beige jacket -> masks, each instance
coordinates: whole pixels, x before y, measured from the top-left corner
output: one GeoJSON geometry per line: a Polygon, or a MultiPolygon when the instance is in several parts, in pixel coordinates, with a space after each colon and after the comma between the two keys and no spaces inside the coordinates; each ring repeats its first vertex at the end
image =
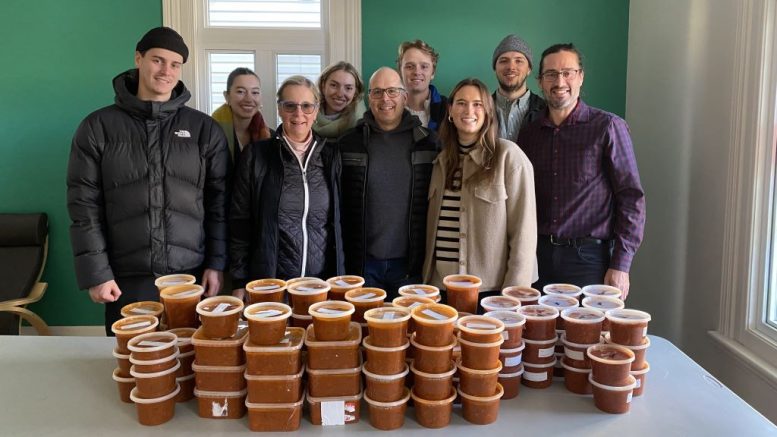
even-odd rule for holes
{"type": "MultiPolygon", "coordinates": [[[[481,291],[500,290],[508,285],[529,286],[538,279],[536,257],[537,227],[533,167],[524,152],[513,142],[499,138],[496,149],[494,181],[481,181],[475,186],[467,182],[483,161],[483,150],[479,148],[472,151],[463,161],[463,184],[461,194],[459,273],[476,275],[482,279],[481,291]]],[[[435,237],[445,184],[444,178],[445,172],[442,161],[438,158],[434,164],[430,186],[427,222],[426,253],[424,265],[424,282],[442,288],[442,279],[435,268],[435,237]]]]}

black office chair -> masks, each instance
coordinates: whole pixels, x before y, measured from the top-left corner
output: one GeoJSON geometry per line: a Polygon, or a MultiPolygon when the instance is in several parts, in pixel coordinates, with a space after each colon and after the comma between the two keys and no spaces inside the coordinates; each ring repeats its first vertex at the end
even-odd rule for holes
{"type": "Polygon", "coordinates": [[[34,214],[0,214],[0,334],[11,335],[19,335],[21,320],[25,320],[36,329],[39,335],[49,335],[49,329],[46,323],[37,315],[26,308],[28,304],[39,301],[45,292],[48,284],[40,281],[46,263],[48,248],[48,222],[46,213],[34,214]]]}

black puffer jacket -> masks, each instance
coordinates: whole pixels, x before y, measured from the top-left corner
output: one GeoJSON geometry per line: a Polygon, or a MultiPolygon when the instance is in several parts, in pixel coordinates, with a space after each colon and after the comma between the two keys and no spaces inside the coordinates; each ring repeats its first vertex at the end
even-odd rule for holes
{"type": "Polygon", "coordinates": [[[115,104],[92,113],[82,122],[74,136],[68,169],[68,208],[72,222],[71,239],[79,288],[87,288],[118,277],[191,272],[206,268],[225,270],[227,263],[227,180],[230,162],[226,139],[220,126],[207,115],[185,106],[190,94],[181,81],[175,88],[168,102],[141,101],[136,96],[138,84],[137,70],[130,70],[114,78],[115,104]]]}
{"type": "Polygon", "coordinates": [[[230,216],[231,241],[230,248],[232,274],[236,287],[243,287],[248,280],[274,277],[285,279],[302,275],[324,277],[343,274],[344,266],[340,220],[340,160],[335,148],[324,139],[314,134],[314,141],[304,176],[297,160],[282,138],[282,131],[280,127],[273,138],[249,145],[243,151],[236,168],[230,216]],[[303,181],[303,176],[307,182],[307,193],[303,181]]]}
{"type": "MultiPolygon", "coordinates": [[[[346,274],[363,275],[367,256],[366,201],[369,160],[367,149],[370,140],[371,126],[362,118],[355,127],[344,134],[337,142],[342,161],[343,213],[344,246],[346,258],[346,274]]],[[[419,125],[413,128],[412,133],[413,143],[411,155],[412,175],[410,205],[407,235],[408,241],[408,273],[412,276],[421,275],[425,252],[426,219],[428,204],[428,195],[433,163],[439,151],[436,135],[428,129],[419,125]]],[[[367,110],[364,117],[373,117],[367,110]]]]}

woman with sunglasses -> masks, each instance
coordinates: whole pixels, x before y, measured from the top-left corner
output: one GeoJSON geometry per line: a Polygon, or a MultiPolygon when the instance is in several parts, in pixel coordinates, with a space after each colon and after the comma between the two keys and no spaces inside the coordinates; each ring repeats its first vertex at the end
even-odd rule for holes
{"type": "Polygon", "coordinates": [[[245,283],[253,279],[268,278],[286,279],[301,276],[328,277],[343,273],[342,239],[340,234],[339,187],[340,159],[335,147],[313,132],[312,128],[319,109],[320,95],[314,83],[303,76],[292,76],[284,81],[277,93],[278,109],[282,122],[272,138],[252,144],[246,148],[237,164],[230,216],[230,239],[231,270],[235,285],[234,296],[245,297],[245,283]]]}
{"type": "Polygon", "coordinates": [[[493,100],[487,88],[479,79],[469,78],[458,83],[450,95],[447,119],[442,122],[440,133],[442,149],[434,164],[429,192],[426,253],[424,267],[424,282],[441,287],[443,278],[451,274],[471,274],[482,278],[481,296],[493,294],[508,285],[530,286],[536,279],[536,216],[533,168],[527,157],[514,142],[498,138],[493,100]]]}

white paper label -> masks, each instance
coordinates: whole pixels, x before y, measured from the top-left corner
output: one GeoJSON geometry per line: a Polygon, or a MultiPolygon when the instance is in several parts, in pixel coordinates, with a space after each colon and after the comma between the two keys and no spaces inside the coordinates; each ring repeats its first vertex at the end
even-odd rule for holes
{"type": "Polygon", "coordinates": [[[350,287],[353,285],[341,279],[339,279],[335,281],[335,284],[342,287],[350,287]]]}
{"type": "Polygon", "coordinates": [[[199,290],[193,289],[194,290],[190,290],[175,294],[171,296],[173,296],[177,298],[184,297],[186,297],[198,294],[199,292],[199,290]]]}
{"type": "Polygon", "coordinates": [[[170,344],[162,342],[147,340],[145,340],[138,343],[138,346],[147,346],[149,347],[166,346],[170,344]]]}
{"type": "Polygon", "coordinates": [[[329,308],[319,308],[315,311],[317,311],[324,314],[342,314],[346,312],[346,310],[333,309],[329,308]]]}
{"type": "Polygon", "coordinates": [[[254,316],[252,317],[262,318],[266,318],[276,316],[282,314],[283,314],[283,312],[279,310],[271,309],[272,310],[267,310],[259,311],[250,315],[254,316]]]}
{"type": "Polygon", "coordinates": [[[522,354],[519,354],[519,355],[511,357],[506,357],[505,360],[505,367],[512,367],[520,365],[522,361],[522,354]]]}
{"type": "Polygon", "coordinates": [[[220,303],[219,305],[214,308],[211,312],[214,313],[221,313],[225,311],[226,309],[230,307],[230,304],[226,303],[220,303]]]}
{"type": "Polygon", "coordinates": [[[505,341],[509,340],[509,332],[505,330],[505,331],[502,332],[502,336],[505,341]]]}
{"type": "Polygon", "coordinates": [[[180,279],[173,279],[169,280],[166,280],[161,283],[162,286],[170,286],[186,284],[188,281],[180,279]]]}
{"type": "Polygon", "coordinates": [[[423,290],[425,289],[415,288],[411,290],[417,295],[421,295],[423,296],[427,294],[425,290],[423,290]]]}
{"type": "Polygon", "coordinates": [[[641,386],[641,379],[639,378],[635,378],[636,382],[636,384],[635,389],[639,389],[641,386]]]}
{"type": "Polygon", "coordinates": [[[584,353],[580,351],[576,351],[569,348],[565,347],[565,355],[571,359],[573,360],[582,361],[584,360],[584,353]]]}
{"type": "Polygon", "coordinates": [[[338,425],[345,425],[345,401],[327,401],[320,403],[321,417],[323,426],[338,425]]]}
{"type": "Polygon", "coordinates": [[[216,402],[212,402],[212,417],[224,417],[228,416],[228,403],[225,397],[223,405],[216,402]]]}
{"type": "Polygon", "coordinates": [[[538,357],[543,358],[545,358],[550,357],[554,355],[555,347],[551,347],[547,348],[539,349],[538,353],[538,357]]]}
{"type": "Polygon", "coordinates": [[[647,327],[644,327],[643,330],[642,336],[644,337],[647,336],[647,327]]]}
{"type": "Polygon", "coordinates": [[[386,312],[382,314],[382,319],[387,320],[393,320],[395,317],[395,313],[393,312],[386,312]]]}
{"type": "Polygon", "coordinates": [[[547,372],[532,372],[524,371],[523,376],[523,378],[529,381],[538,382],[546,381],[547,379],[547,372]]]}
{"type": "Polygon", "coordinates": [[[121,326],[120,329],[127,330],[150,326],[153,323],[149,321],[142,321],[144,322],[139,322],[131,324],[121,326]]]}
{"type": "Polygon", "coordinates": [[[453,285],[461,287],[467,287],[467,288],[475,286],[474,285],[474,283],[470,281],[451,281],[450,284],[453,285]]]}
{"type": "Polygon", "coordinates": [[[291,340],[290,336],[287,333],[286,336],[278,343],[285,344],[289,344],[291,340]]]}
{"type": "Polygon", "coordinates": [[[352,298],[352,300],[356,300],[357,301],[369,299],[374,297],[377,296],[375,293],[365,293],[367,294],[360,295],[356,297],[352,298]]]}
{"type": "Polygon", "coordinates": [[[415,302],[411,304],[408,308],[412,309],[413,308],[422,304],[421,302],[415,302]]]}
{"type": "Polygon", "coordinates": [[[307,292],[313,292],[322,290],[322,288],[312,287],[298,287],[297,289],[298,291],[307,292]]]}
{"type": "Polygon", "coordinates": [[[130,312],[134,314],[154,314],[155,312],[156,311],[148,309],[142,308],[132,308],[130,312]]]}
{"type": "Polygon", "coordinates": [[[465,326],[468,328],[477,329],[481,329],[488,330],[495,329],[498,327],[493,325],[484,323],[468,323],[465,326]]]}
{"type": "Polygon", "coordinates": [[[429,309],[426,309],[421,312],[424,314],[438,320],[443,320],[448,319],[448,317],[439,313],[429,309]]]}
{"type": "Polygon", "coordinates": [[[269,285],[259,286],[255,286],[250,289],[253,291],[263,291],[272,290],[280,288],[279,285],[275,284],[271,284],[269,285]]]}
{"type": "Polygon", "coordinates": [[[626,401],[626,403],[631,403],[632,399],[633,393],[634,392],[630,391],[627,396],[626,401]]]}
{"type": "Polygon", "coordinates": [[[240,320],[238,323],[238,329],[247,328],[248,326],[248,321],[246,320],[240,320]]]}

